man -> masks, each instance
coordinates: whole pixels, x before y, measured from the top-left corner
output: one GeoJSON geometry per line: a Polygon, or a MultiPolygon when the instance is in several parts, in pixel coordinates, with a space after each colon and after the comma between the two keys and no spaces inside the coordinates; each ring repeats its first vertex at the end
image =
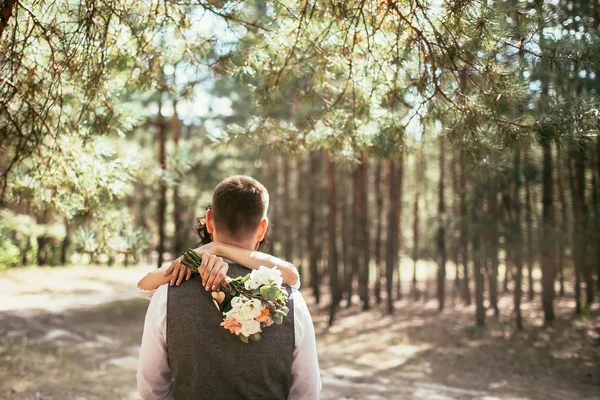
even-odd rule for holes
{"type": "MultiPolygon", "coordinates": [[[[220,325],[224,315],[214,306],[210,293],[204,290],[201,279],[196,276],[178,286],[161,285],[153,296],[146,315],[137,376],[138,390],[143,400],[175,399],[211,400],[256,399],[317,399],[321,386],[317,356],[314,329],[308,308],[300,292],[294,291],[289,299],[290,312],[281,325],[274,325],[264,329],[261,341],[244,344],[220,325]]],[[[215,242],[221,242],[255,251],[264,237],[268,226],[267,214],[269,199],[268,193],[262,184],[248,176],[234,176],[221,182],[215,190],[211,209],[206,213],[206,229],[215,242]]],[[[247,274],[248,270],[238,265],[230,264],[228,275],[234,277],[247,274]]]]}

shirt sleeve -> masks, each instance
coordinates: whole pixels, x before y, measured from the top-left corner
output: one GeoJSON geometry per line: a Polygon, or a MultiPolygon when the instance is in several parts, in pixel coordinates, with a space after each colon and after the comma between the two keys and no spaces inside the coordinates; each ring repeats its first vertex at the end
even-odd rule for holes
{"type": "Polygon", "coordinates": [[[170,368],[168,364],[166,337],[166,320],[168,285],[166,284],[159,287],[152,297],[146,315],[137,371],[137,386],[139,394],[143,400],[172,400],[173,384],[174,384],[170,368]]]}
{"type": "Polygon", "coordinates": [[[292,374],[292,384],[289,397],[289,400],[314,400],[319,398],[319,394],[322,386],[320,375],[316,344],[315,332],[311,316],[306,303],[301,293],[297,291],[293,293],[294,307],[295,348],[293,353],[292,374]]]}

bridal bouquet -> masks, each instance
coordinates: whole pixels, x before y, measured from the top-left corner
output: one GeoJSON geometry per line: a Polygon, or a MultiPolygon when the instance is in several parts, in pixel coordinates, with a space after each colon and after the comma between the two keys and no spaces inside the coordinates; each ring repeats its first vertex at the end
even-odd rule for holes
{"type": "MultiPolygon", "coordinates": [[[[275,324],[281,324],[290,311],[286,305],[287,295],[282,285],[282,274],[277,268],[269,268],[262,266],[247,275],[222,282],[217,290],[211,294],[217,306],[223,313],[224,319],[221,325],[239,338],[243,342],[260,341],[262,329],[275,324]]],[[[183,254],[182,263],[196,273],[202,262],[200,256],[190,249],[183,254]]]]}

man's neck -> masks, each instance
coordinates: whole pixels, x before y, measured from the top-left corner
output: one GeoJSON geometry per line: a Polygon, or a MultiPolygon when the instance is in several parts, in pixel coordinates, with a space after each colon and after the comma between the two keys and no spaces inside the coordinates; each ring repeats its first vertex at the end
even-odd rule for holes
{"type": "Polygon", "coordinates": [[[256,243],[253,241],[240,241],[234,240],[227,238],[218,238],[218,240],[217,241],[225,244],[245,249],[252,251],[256,250],[256,243]]]}

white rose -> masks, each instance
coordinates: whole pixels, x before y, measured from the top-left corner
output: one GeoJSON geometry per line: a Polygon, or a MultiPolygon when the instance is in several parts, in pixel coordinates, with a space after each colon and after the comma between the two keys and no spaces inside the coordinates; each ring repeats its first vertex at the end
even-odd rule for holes
{"type": "Polygon", "coordinates": [[[251,320],[258,317],[261,313],[262,309],[262,304],[259,300],[255,299],[250,299],[245,297],[239,296],[241,297],[234,297],[232,300],[232,308],[241,320],[251,320]]]}
{"type": "Polygon", "coordinates": [[[258,269],[251,272],[249,281],[254,282],[251,284],[253,288],[257,288],[263,285],[274,285],[281,286],[283,282],[282,276],[280,271],[276,267],[268,268],[264,266],[260,266],[258,269]]]}
{"type": "Polygon", "coordinates": [[[240,334],[244,335],[244,336],[248,337],[256,333],[261,332],[261,326],[259,322],[252,319],[253,320],[247,320],[241,321],[242,325],[242,327],[240,330],[240,334]]]}

